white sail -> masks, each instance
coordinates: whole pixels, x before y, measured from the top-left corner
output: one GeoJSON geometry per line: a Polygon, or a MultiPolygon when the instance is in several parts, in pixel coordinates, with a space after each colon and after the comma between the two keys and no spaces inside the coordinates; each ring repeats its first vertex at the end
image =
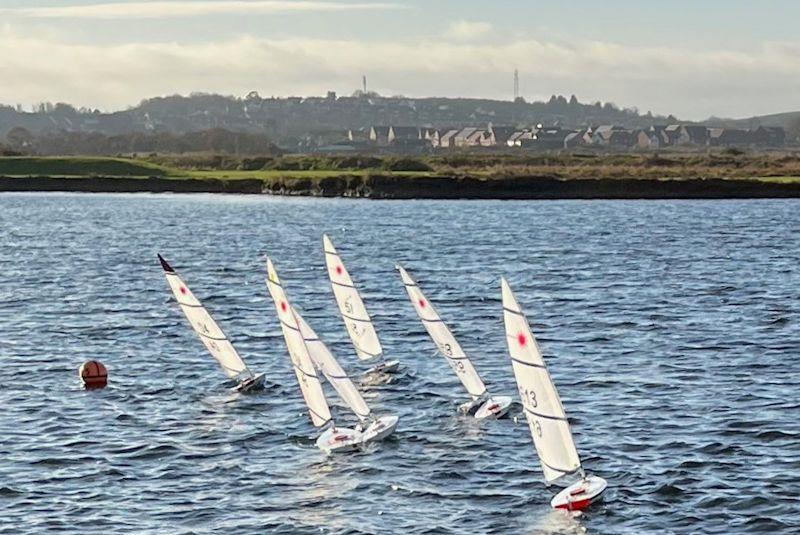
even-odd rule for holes
{"type": "Polygon", "coordinates": [[[513,368],[528,423],[544,474],[545,480],[548,485],[564,476],[581,470],[581,463],[573,439],[568,421],[556,389],[528,323],[506,281],[502,279],[502,300],[504,315],[505,331],[513,368]]]}
{"type": "Polygon", "coordinates": [[[373,324],[361,298],[350,276],[328,236],[324,234],[323,241],[327,270],[338,306],[359,359],[368,360],[382,356],[382,348],[373,324]]]}
{"type": "Polygon", "coordinates": [[[325,376],[337,392],[342,400],[346,403],[361,421],[367,421],[371,411],[356,387],[324,343],[299,313],[295,309],[294,314],[296,318],[310,356],[315,365],[325,376]]]}
{"type": "Polygon", "coordinates": [[[275,305],[276,310],[295,373],[312,421],[315,426],[321,427],[331,420],[331,414],[320,383],[298,324],[297,319],[285,293],[271,260],[267,258],[267,287],[275,305]]]}
{"type": "Polygon", "coordinates": [[[405,269],[398,265],[398,269],[410,299],[419,317],[430,336],[436,345],[439,353],[445,358],[471,396],[476,399],[486,392],[486,387],[474,367],[449,329],[439,316],[432,303],[428,301],[416,283],[410,276],[405,269]]]}
{"type": "Polygon", "coordinates": [[[165,272],[166,278],[176,300],[195,331],[207,349],[218,362],[228,377],[240,380],[251,378],[252,374],[222,330],[173,268],[159,255],[158,257],[165,272]]]}

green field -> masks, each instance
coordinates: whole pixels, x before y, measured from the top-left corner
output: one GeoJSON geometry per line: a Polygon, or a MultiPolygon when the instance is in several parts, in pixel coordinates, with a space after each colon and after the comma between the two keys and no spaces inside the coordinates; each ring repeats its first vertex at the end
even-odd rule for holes
{"type": "Polygon", "coordinates": [[[269,160],[258,170],[244,170],[249,160],[230,157],[215,160],[186,157],[163,157],[155,160],[108,157],[0,157],[0,177],[103,177],[187,179],[232,181],[241,180],[260,180],[267,184],[296,180],[316,182],[325,178],[348,177],[366,178],[372,175],[412,178],[447,177],[466,177],[495,180],[514,177],[548,177],[562,180],[607,179],[677,180],[694,179],[755,180],[774,183],[800,183],[800,158],[796,155],[742,155],[708,154],[658,156],[648,155],[547,155],[517,156],[466,154],[465,155],[406,158],[288,156],[269,160]],[[425,170],[402,170],[406,166],[425,170]]]}

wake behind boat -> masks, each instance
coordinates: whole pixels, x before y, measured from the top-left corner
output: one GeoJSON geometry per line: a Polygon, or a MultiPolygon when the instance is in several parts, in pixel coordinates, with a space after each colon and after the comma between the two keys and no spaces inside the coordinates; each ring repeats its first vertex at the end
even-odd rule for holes
{"type": "Polygon", "coordinates": [[[339,427],[335,425],[321,384],[299,325],[298,318],[285,293],[271,260],[267,258],[267,287],[273,300],[296,377],[313,425],[319,428],[328,427],[316,440],[316,446],[328,453],[352,451],[358,448],[362,441],[362,433],[358,430],[339,427]]]}
{"type": "Polygon", "coordinates": [[[382,347],[373,323],[368,313],[361,297],[341,259],[328,236],[323,234],[323,246],[328,274],[339,310],[359,359],[363,361],[380,361],[365,373],[366,377],[378,378],[383,375],[396,373],[399,367],[399,362],[395,360],[385,361],[382,347]]]}
{"type": "Polygon", "coordinates": [[[499,418],[506,414],[512,402],[511,398],[507,396],[493,396],[489,395],[484,383],[471,362],[450,330],[441,318],[433,305],[425,296],[417,284],[403,267],[398,264],[397,268],[412,304],[418,316],[437,348],[437,352],[444,357],[472,398],[472,400],[460,406],[459,410],[464,413],[474,415],[475,419],[499,418]]]}
{"type": "Polygon", "coordinates": [[[176,300],[194,330],[198,335],[208,351],[218,362],[227,376],[238,384],[232,389],[241,392],[249,392],[263,387],[264,374],[255,374],[250,371],[222,330],[177,273],[159,253],[158,258],[163,269],[168,283],[176,300]]]}
{"type": "Polygon", "coordinates": [[[547,486],[554,484],[567,486],[550,501],[553,508],[572,510],[582,510],[598,499],[606,488],[607,482],[598,476],[586,475],[582,467],[573,439],[568,420],[537,343],[531,331],[526,318],[504,277],[501,284],[503,311],[506,337],[513,368],[523,406],[547,486]]]}

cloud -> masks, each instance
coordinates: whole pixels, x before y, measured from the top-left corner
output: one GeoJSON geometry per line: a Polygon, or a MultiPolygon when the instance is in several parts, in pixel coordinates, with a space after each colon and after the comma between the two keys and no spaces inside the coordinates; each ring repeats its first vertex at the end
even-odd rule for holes
{"type": "Polygon", "coordinates": [[[485,22],[479,22],[463,20],[453,22],[449,25],[445,33],[445,36],[457,40],[468,40],[483,37],[492,31],[492,24],[485,22]]]}
{"type": "Polygon", "coordinates": [[[551,93],[577,94],[581,101],[606,100],[685,118],[701,119],[710,115],[743,116],[796,109],[800,78],[799,43],[769,43],[743,51],[713,50],[691,52],[669,47],[631,47],[609,42],[589,41],[564,44],[524,38],[505,42],[448,42],[437,39],[366,42],[358,40],[306,39],[272,39],[249,36],[204,43],[135,43],[116,45],[77,44],[14,30],[8,25],[0,33],[0,102],[29,104],[40,101],[63,101],[81,105],[116,110],[150,96],[201,91],[240,95],[256,89],[263,95],[322,95],[328,88],[346,94],[359,87],[361,74],[367,73],[371,88],[385,94],[460,96],[511,99],[513,68],[519,67],[523,97],[547,99],[551,93]]]}
{"type": "Polygon", "coordinates": [[[245,0],[217,1],[180,0],[176,1],[121,2],[55,7],[0,8],[0,14],[31,18],[121,19],[165,18],[210,15],[223,15],[238,14],[247,15],[286,12],[323,12],[346,11],[387,10],[402,8],[399,4],[380,2],[368,2],[354,3],[302,0],[245,0]]]}

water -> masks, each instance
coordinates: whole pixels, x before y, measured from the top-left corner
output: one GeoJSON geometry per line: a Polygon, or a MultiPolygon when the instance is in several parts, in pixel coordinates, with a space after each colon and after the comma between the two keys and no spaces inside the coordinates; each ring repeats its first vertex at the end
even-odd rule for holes
{"type": "MultiPolygon", "coordinates": [[[[0,204],[0,533],[501,533],[796,533],[800,526],[800,383],[800,205],[797,201],[665,202],[396,202],[196,196],[1,195],[0,204]],[[517,395],[503,334],[498,279],[505,274],[528,313],[569,415],[585,467],[609,481],[605,502],[577,519],[551,511],[527,427],[510,419],[478,423],[453,412],[467,396],[442,358],[436,357],[392,267],[399,260],[409,269],[448,320],[493,393],[517,395]],[[272,255],[291,298],[351,373],[366,368],[355,360],[326,280],[320,237],[328,231],[362,290],[389,356],[403,361],[406,370],[394,384],[364,392],[376,412],[393,412],[402,418],[395,437],[364,453],[325,458],[314,446],[315,431],[305,414],[264,280],[263,254],[272,255]],[[252,369],[267,372],[268,390],[253,396],[234,395],[171,299],[155,253],[165,254],[217,318],[252,369]],[[103,360],[111,372],[110,387],[101,391],[82,391],[75,370],[89,357],[103,360]]],[[[345,421],[350,417],[338,402],[335,410],[345,421]]]]}

